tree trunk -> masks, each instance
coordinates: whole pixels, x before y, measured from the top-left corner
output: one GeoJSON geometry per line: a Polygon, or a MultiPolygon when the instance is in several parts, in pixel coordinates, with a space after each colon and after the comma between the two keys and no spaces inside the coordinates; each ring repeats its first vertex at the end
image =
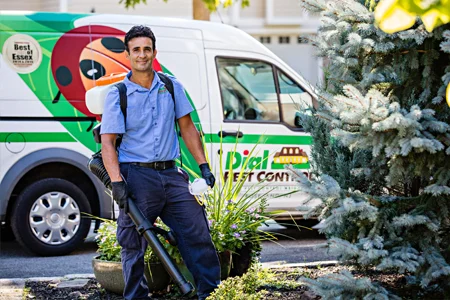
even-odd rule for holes
{"type": "Polygon", "coordinates": [[[202,20],[209,21],[210,19],[210,13],[206,6],[202,0],[193,0],[193,16],[194,20],[202,20]]]}
{"type": "Polygon", "coordinates": [[[410,192],[412,197],[415,197],[419,195],[420,194],[421,186],[421,178],[419,177],[414,177],[411,186],[411,190],[410,192]]]}

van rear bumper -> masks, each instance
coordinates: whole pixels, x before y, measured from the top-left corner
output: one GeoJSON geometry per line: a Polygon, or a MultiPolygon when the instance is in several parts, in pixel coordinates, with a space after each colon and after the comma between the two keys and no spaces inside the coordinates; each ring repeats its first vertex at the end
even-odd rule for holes
{"type": "MultiPolygon", "coordinates": [[[[295,197],[289,198],[284,198],[270,199],[268,202],[268,207],[265,209],[268,211],[280,211],[282,212],[273,216],[273,219],[278,220],[289,220],[294,219],[299,220],[303,219],[307,212],[315,207],[321,203],[320,199],[315,199],[307,201],[309,197],[305,194],[297,193],[295,197]]],[[[315,217],[311,217],[307,219],[318,219],[315,217]]]]}

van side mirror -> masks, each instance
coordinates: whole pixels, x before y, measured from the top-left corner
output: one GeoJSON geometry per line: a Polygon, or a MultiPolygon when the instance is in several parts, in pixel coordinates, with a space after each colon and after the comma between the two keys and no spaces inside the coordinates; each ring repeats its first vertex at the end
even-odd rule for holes
{"type": "Polygon", "coordinates": [[[296,128],[303,128],[302,124],[301,126],[301,121],[300,112],[296,112],[295,115],[294,120],[294,124],[296,128]]]}

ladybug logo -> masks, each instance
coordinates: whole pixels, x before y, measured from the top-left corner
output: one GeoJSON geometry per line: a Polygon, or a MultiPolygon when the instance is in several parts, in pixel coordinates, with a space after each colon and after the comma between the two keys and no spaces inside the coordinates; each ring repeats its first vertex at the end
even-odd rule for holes
{"type": "MultiPolygon", "coordinates": [[[[69,103],[79,111],[87,116],[94,116],[87,108],[85,102],[85,92],[95,86],[95,81],[101,77],[109,74],[127,72],[131,69],[130,64],[125,55],[124,32],[117,29],[105,26],[96,25],[84,26],[73,29],[64,34],[55,45],[51,59],[52,74],[59,89],[59,91],[52,103],[57,103],[62,93],[69,103]]],[[[153,62],[153,69],[156,71],[163,71],[156,58],[153,62]]]]}

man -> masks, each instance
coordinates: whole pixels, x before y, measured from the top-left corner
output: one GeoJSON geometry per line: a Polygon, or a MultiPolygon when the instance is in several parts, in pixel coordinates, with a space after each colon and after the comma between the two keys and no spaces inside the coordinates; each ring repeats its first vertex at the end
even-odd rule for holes
{"type": "Polygon", "coordinates": [[[158,216],[175,234],[181,254],[196,283],[199,299],[204,299],[216,288],[220,281],[220,267],[218,258],[210,236],[204,209],[188,191],[188,176],[185,171],[175,166],[174,160],[179,156],[179,146],[174,119],[177,118],[181,135],[187,147],[199,165],[203,177],[212,188],[215,180],[206,161],[199,134],[192,121],[190,115],[193,109],[185,95],[183,87],[174,77],[170,77],[173,83],[175,98],[175,104],[169,92],[151,65],[157,54],[155,37],[150,28],[143,26],[133,26],[125,37],[126,54],[131,63],[131,71],[124,80],[127,90],[127,117],[125,122],[121,109],[118,88],[112,88],[106,99],[101,129],[103,161],[112,182],[112,194],[121,209],[118,219],[117,239],[122,248],[121,256],[125,283],[124,298],[128,300],[135,299],[149,299],[144,274],[144,252],[147,246],[147,241],[138,234],[130,217],[126,214],[128,197],[132,195],[136,204],[152,224],[158,216]],[[124,134],[117,155],[115,145],[117,134],[124,134]]]}

